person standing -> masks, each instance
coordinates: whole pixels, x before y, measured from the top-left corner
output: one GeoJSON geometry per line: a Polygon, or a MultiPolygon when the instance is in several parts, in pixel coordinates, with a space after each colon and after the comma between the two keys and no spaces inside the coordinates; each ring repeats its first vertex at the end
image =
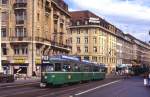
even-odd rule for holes
{"type": "Polygon", "coordinates": [[[150,86],[150,72],[148,75],[148,86],[150,86]]]}

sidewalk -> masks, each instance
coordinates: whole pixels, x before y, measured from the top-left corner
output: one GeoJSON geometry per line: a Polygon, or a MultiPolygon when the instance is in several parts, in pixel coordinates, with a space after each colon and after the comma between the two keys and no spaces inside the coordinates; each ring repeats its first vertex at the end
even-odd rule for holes
{"type": "Polygon", "coordinates": [[[40,78],[29,78],[25,79],[18,79],[14,81],[16,82],[8,83],[0,83],[0,87],[14,86],[17,86],[29,84],[40,83],[40,78]]]}
{"type": "Polygon", "coordinates": [[[106,74],[106,79],[110,78],[113,79],[124,79],[125,77],[125,75],[117,75],[113,73],[109,74],[106,74]]]}

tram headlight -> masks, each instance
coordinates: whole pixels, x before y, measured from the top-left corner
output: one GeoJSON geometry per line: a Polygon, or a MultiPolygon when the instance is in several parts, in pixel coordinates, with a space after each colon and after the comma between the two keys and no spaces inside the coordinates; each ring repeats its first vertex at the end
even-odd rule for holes
{"type": "Polygon", "coordinates": [[[50,76],[53,78],[55,78],[55,75],[50,76]]]}
{"type": "Polygon", "coordinates": [[[43,77],[46,79],[47,79],[47,76],[43,77]]]}

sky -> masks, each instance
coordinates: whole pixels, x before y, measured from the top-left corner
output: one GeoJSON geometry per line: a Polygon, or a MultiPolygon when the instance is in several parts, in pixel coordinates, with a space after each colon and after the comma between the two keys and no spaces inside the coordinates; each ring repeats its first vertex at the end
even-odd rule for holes
{"type": "Polygon", "coordinates": [[[120,29],[125,33],[128,33],[141,40],[146,42],[150,41],[150,37],[148,34],[150,30],[150,0],[63,0],[68,4],[70,12],[71,11],[82,10],[89,10],[107,21],[114,25],[120,29]]]}

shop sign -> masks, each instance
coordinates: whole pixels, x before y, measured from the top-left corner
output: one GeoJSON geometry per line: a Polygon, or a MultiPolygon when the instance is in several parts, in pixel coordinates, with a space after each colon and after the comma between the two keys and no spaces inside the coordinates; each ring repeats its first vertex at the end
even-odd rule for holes
{"type": "Polygon", "coordinates": [[[38,56],[35,60],[36,65],[37,64],[41,64],[41,58],[39,57],[38,56]]]}
{"type": "Polygon", "coordinates": [[[25,63],[25,58],[21,57],[18,57],[14,58],[14,63],[25,63]]]}

